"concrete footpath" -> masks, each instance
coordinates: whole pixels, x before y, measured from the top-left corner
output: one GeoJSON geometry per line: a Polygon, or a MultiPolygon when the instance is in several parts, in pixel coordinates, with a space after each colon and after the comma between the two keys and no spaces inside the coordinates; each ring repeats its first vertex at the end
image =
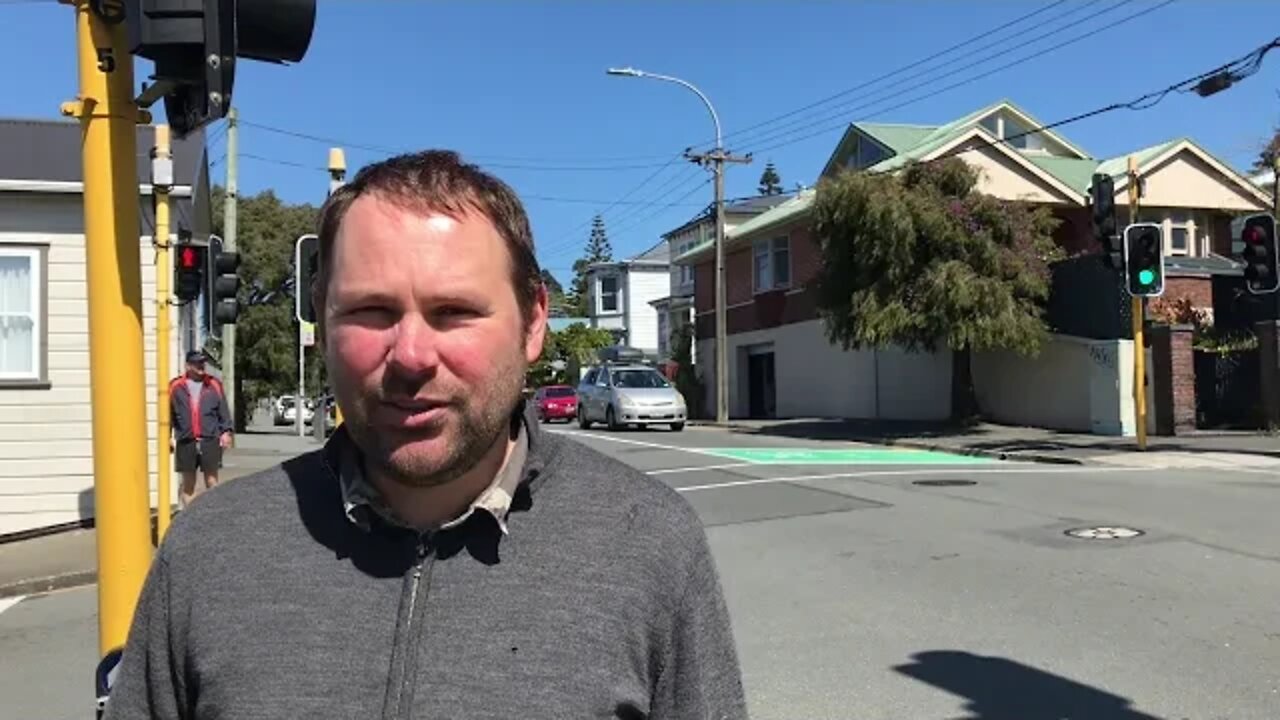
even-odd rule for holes
{"type": "MultiPolygon", "coordinates": [[[[725,427],[734,432],[816,440],[857,442],[914,448],[964,455],[1057,464],[1140,464],[1141,456],[1168,458],[1183,456],[1188,465],[1204,462],[1280,463],[1280,434],[1263,432],[1199,431],[1173,437],[1149,436],[1146,453],[1139,452],[1134,437],[1113,437],[983,423],[967,427],[925,422],[872,421],[802,418],[779,420],[732,420],[725,427]]],[[[717,426],[713,421],[691,421],[692,425],[717,426]]]]}
{"type": "MultiPolygon", "coordinates": [[[[89,528],[71,530],[0,544],[0,598],[33,594],[93,583],[97,579],[96,530],[89,528]]],[[[272,428],[238,435],[235,447],[227,451],[219,481],[229,481],[278,464],[287,459],[320,447],[310,434],[302,439],[288,432],[292,428],[272,428]]]]}

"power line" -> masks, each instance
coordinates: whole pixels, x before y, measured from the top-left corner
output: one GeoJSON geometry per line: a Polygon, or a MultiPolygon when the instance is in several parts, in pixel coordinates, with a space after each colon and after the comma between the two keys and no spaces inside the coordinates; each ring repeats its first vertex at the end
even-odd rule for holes
{"type": "MultiPolygon", "coordinates": [[[[1114,103],[1091,110],[1051,123],[1037,126],[1020,133],[979,143],[973,146],[947,152],[929,160],[917,163],[923,165],[935,163],[969,152],[992,147],[1104,114],[1120,110],[1140,111],[1151,108],[1173,93],[1196,92],[1203,82],[1227,72],[1235,78],[1246,77],[1259,69],[1263,59],[1270,50],[1280,47],[1280,36],[1239,58],[1215,69],[1172,84],[1164,88],[1152,91],[1124,103],[1114,103]]],[[[883,170],[868,174],[877,175],[891,173],[896,170],[883,170]]]]}
{"type": "MultiPolygon", "coordinates": [[[[469,155],[468,157],[488,167],[498,169],[558,172],[562,171],[585,172],[657,168],[665,167],[666,163],[646,163],[599,165],[551,165],[527,164],[518,162],[492,161],[486,158],[499,158],[499,156],[469,155]]],[[[405,148],[398,148],[355,142],[351,140],[296,131],[245,120],[239,120],[240,125],[276,134],[347,149],[361,150],[382,155],[395,155],[410,151],[405,148]]]]}
{"type": "MultiPolygon", "coordinates": [[[[963,41],[896,69],[793,110],[746,127],[726,134],[725,138],[736,137],[825,105],[835,100],[871,86],[944,56],[954,51],[972,44],[1039,15],[1067,2],[1067,0],[1057,0],[1047,5],[971,37],[963,41]]],[[[706,141],[696,146],[703,146],[715,141],[706,141]]]]}
{"type": "MultiPolygon", "coordinates": [[[[1096,31],[1091,30],[1049,47],[979,74],[877,111],[880,114],[905,107],[966,85],[1041,57],[1057,50],[1096,36],[1096,31]]],[[[814,123],[769,139],[782,141],[754,149],[755,153],[762,153],[799,142],[839,129],[847,127],[850,121],[845,118],[835,125],[828,125],[813,132],[782,140],[787,135],[807,129],[821,123],[814,123]]],[[[1107,28],[1116,27],[1161,9],[1171,4],[1177,0],[1163,0],[1165,1],[1120,19],[1107,28]]],[[[886,100],[895,96],[889,96],[880,101],[886,100]]],[[[952,72],[939,78],[955,74],[952,72]]]]}

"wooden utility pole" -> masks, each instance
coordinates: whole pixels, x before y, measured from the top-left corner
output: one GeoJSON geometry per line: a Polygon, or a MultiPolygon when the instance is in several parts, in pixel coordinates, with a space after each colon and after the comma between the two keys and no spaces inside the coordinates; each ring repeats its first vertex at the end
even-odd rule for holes
{"type": "MultiPolygon", "coordinates": [[[[1136,433],[1138,449],[1145,450],[1147,446],[1146,400],[1145,381],[1145,297],[1133,296],[1131,302],[1132,327],[1134,342],[1134,364],[1133,393],[1135,412],[1136,433]]],[[[1140,181],[1136,157],[1131,155],[1128,159],[1128,188],[1129,224],[1137,223],[1140,194],[1140,181]]]]}

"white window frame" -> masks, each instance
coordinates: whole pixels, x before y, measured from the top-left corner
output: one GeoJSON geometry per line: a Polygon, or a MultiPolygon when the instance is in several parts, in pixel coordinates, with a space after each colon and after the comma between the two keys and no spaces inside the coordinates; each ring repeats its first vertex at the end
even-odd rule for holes
{"type": "Polygon", "coordinates": [[[1191,209],[1171,208],[1154,208],[1140,212],[1140,221],[1159,224],[1162,229],[1163,251],[1166,257],[1201,257],[1207,255],[1213,240],[1208,236],[1201,238],[1200,233],[1211,226],[1205,217],[1206,222],[1202,224],[1198,220],[1201,214],[1191,209]],[[1173,246],[1173,229],[1184,229],[1187,234],[1187,246],[1179,250],[1173,246]],[[1176,222],[1174,216],[1180,216],[1176,222]]]}
{"type": "Polygon", "coordinates": [[[788,235],[771,237],[755,241],[752,246],[752,261],[753,293],[757,294],[790,288],[793,274],[793,261],[790,250],[790,239],[788,235]],[[788,259],[787,268],[787,277],[783,279],[776,277],[777,258],[780,253],[785,253],[788,259]],[[759,261],[762,257],[767,259],[766,268],[769,276],[767,282],[761,282],[759,261]]]}
{"type": "Polygon", "coordinates": [[[622,287],[621,276],[617,274],[607,274],[598,276],[596,282],[596,302],[598,315],[613,314],[620,314],[623,312],[622,303],[622,287]],[[613,293],[615,304],[615,308],[611,310],[605,309],[605,292],[603,286],[606,279],[611,279],[615,281],[615,289],[613,293]]]}
{"type": "Polygon", "coordinates": [[[44,381],[43,353],[45,328],[43,323],[44,309],[42,305],[44,296],[43,255],[41,248],[28,246],[8,246],[0,245],[0,257],[19,257],[26,258],[30,264],[31,282],[31,294],[30,303],[32,319],[32,345],[31,372],[25,373],[6,372],[0,369],[0,383],[38,383],[44,381]]]}
{"type": "MultiPolygon", "coordinates": [[[[694,269],[692,265],[687,262],[679,266],[679,284],[683,286],[693,283],[694,279],[694,269]]],[[[682,256],[692,250],[697,244],[696,239],[690,239],[681,243],[678,247],[676,257],[682,256]]]]}

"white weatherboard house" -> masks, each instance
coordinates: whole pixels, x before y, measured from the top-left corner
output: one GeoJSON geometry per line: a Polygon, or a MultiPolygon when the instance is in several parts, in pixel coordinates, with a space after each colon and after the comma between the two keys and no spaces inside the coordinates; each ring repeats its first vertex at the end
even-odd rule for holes
{"type": "MultiPolygon", "coordinates": [[[[80,126],[76,122],[33,120],[0,120],[0,537],[61,525],[85,523],[94,516],[90,374],[80,126]]],[[[149,483],[155,489],[155,276],[149,151],[153,144],[153,128],[138,127],[138,175],[141,192],[140,238],[145,356],[149,483]]],[[[198,239],[209,234],[209,188],[203,133],[173,143],[175,187],[172,192],[172,231],[185,227],[198,239]]],[[[173,373],[181,372],[180,336],[175,308],[170,353],[173,373]]]]}
{"type": "Polygon", "coordinates": [[[658,314],[651,303],[655,300],[668,296],[670,287],[668,242],[663,241],[647,251],[627,260],[592,264],[587,270],[588,312],[590,326],[610,330],[619,344],[642,350],[648,355],[656,356],[659,349],[658,314]]]}

